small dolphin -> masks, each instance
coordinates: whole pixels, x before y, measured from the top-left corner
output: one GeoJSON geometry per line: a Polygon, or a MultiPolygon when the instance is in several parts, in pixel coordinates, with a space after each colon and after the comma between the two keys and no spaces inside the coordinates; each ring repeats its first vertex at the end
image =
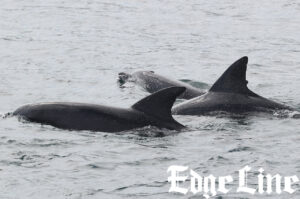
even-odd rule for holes
{"type": "Polygon", "coordinates": [[[180,87],[185,87],[186,91],[181,95],[177,98],[188,99],[190,99],[204,94],[206,92],[205,91],[198,88],[196,88],[186,83],[176,80],[172,80],[157,74],[152,71],[138,71],[136,72],[135,72],[131,75],[123,72],[119,74],[119,81],[122,85],[123,84],[128,81],[131,81],[136,83],[149,92],[152,93],[162,89],[165,88],[173,86],[180,87]]]}
{"type": "Polygon", "coordinates": [[[260,96],[248,89],[247,85],[246,74],[248,59],[248,57],[242,57],[231,65],[223,74],[214,84],[207,93],[201,96],[188,100],[173,107],[172,112],[173,114],[186,115],[200,115],[215,111],[238,112],[263,111],[283,109],[293,110],[289,107],[267,99],[260,96]]]}
{"type": "Polygon", "coordinates": [[[99,105],[79,103],[43,103],[23,106],[13,112],[13,115],[19,116],[28,121],[51,125],[62,129],[79,130],[84,130],[108,132],[118,132],[146,126],[150,125],[173,130],[181,130],[184,126],[174,120],[171,114],[171,108],[177,97],[185,91],[185,87],[171,87],[159,91],[150,95],[139,101],[129,108],[127,109],[99,105]]]}

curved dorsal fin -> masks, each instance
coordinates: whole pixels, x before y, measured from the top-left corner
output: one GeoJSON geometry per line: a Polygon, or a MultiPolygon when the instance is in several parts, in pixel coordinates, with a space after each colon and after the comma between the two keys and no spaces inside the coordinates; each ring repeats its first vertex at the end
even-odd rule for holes
{"type": "Polygon", "coordinates": [[[252,92],[252,91],[248,89],[247,85],[248,81],[246,79],[246,72],[247,68],[248,58],[247,56],[244,56],[232,64],[213,85],[209,91],[216,92],[226,92],[244,94],[253,96],[257,96],[258,95],[252,92]]]}
{"type": "Polygon", "coordinates": [[[147,114],[163,120],[169,121],[173,121],[174,120],[171,114],[171,109],[177,97],[185,91],[187,89],[184,87],[168,87],[170,88],[163,89],[152,94],[144,98],[133,105],[132,108],[138,110],[147,114]]]}

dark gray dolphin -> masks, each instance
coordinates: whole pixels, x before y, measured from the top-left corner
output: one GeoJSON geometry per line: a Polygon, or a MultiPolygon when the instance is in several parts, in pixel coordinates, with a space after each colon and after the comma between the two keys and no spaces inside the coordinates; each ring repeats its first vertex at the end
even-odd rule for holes
{"type": "Polygon", "coordinates": [[[185,91],[185,87],[171,87],[159,91],[142,99],[129,108],[127,109],[111,107],[99,105],[79,103],[43,103],[23,106],[16,110],[13,114],[21,117],[28,121],[51,125],[62,129],[79,130],[86,130],[108,132],[118,132],[146,126],[150,125],[173,130],[178,130],[184,127],[184,126],[174,120],[171,114],[171,108],[177,97],[185,91]]]}
{"type": "Polygon", "coordinates": [[[122,72],[123,73],[119,73],[119,82],[122,84],[129,81],[135,82],[147,91],[151,93],[155,92],[164,88],[171,87],[171,86],[184,87],[186,88],[186,91],[181,95],[178,98],[186,99],[190,99],[204,94],[206,92],[205,91],[198,88],[196,88],[186,83],[176,80],[172,80],[170,79],[157,74],[152,71],[137,71],[130,75],[130,74],[122,72]]]}
{"type": "Polygon", "coordinates": [[[209,91],[209,92],[199,97],[197,97],[179,104],[173,107],[172,112],[173,114],[186,115],[200,115],[215,111],[238,112],[263,111],[275,110],[282,109],[291,109],[290,107],[283,105],[273,101],[267,99],[260,96],[248,89],[247,85],[246,74],[248,59],[247,57],[242,57],[242,58],[233,63],[214,84],[209,91]]]}

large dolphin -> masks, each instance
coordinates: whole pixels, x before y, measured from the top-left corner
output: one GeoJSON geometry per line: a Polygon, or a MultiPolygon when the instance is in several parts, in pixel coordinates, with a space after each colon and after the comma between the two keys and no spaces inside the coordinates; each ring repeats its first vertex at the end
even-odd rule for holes
{"type": "Polygon", "coordinates": [[[171,87],[159,91],[142,99],[129,108],[127,109],[99,105],[79,103],[43,103],[23,106],[13,112],[13,115],[21,116],[23,118],[28,121],[51,125],[62,129],[79,130],[86,130],[108,132],[118,132],[146,126],[150,125],[173,130],[178,130],[183,128],[184,126],[174,120],[171,114],[171,109],[177,97],[185,91],[185,87],[171,87]]]}
{"type": "Polygon", "coordinates": [[[283,105],[260,96],[248,89],[247,85],[246,74],[248,59],[247,57],[242,57],[231,65],[215,83],[207,93],[199,97],[188,100],[173,107],[172,112],[173,114],[186,115],[200,115],[215,111],[238,112],[263,111],[275,110],[282,109],[291,109],[290,107],[283,105]]]}
{"type": "Polygon", "coordinates": [[[181,95],[177,98],[188,99],[190,99],[204,94],[206,92],[205,91],[198,88],[196,88],[186,83],[177,80],[173,80],[157,74],[152,71],[138,71],[131,74],[125,73],[123,72],[119,73],[119,82],[122,84],[128,81],[131,81],[136,83],[149,92],[152,93],[165,88],[173,86],[180,87],[185,87],[186,91],[181,95]]]}

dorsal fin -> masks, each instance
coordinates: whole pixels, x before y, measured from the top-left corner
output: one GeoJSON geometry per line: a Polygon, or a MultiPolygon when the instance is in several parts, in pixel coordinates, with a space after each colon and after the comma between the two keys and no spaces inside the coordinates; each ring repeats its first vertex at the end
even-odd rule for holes
{"type": "Polygon", "coordinates": [[[244,56],[232,64],[213,85],[209,91],[216,92],[224,92],[237,93],[244,94],[252,96],[257,96],[257,94],[256,94],[250,90],[249,90],[247,86],[248,82],[246,79],[246,72],[247,68],[248,58],[247,56],[244,56]]]}
{"type": "Polygon", "coordinates": [[[166,121],[172,121],[174,120],[171,114],[171,109],[177,97],[185,91],[187,89],[184,87],[169,87],[156,92],[144,98],[133,105],[132,108],[138,110],[147,114],[166,121]]]}

